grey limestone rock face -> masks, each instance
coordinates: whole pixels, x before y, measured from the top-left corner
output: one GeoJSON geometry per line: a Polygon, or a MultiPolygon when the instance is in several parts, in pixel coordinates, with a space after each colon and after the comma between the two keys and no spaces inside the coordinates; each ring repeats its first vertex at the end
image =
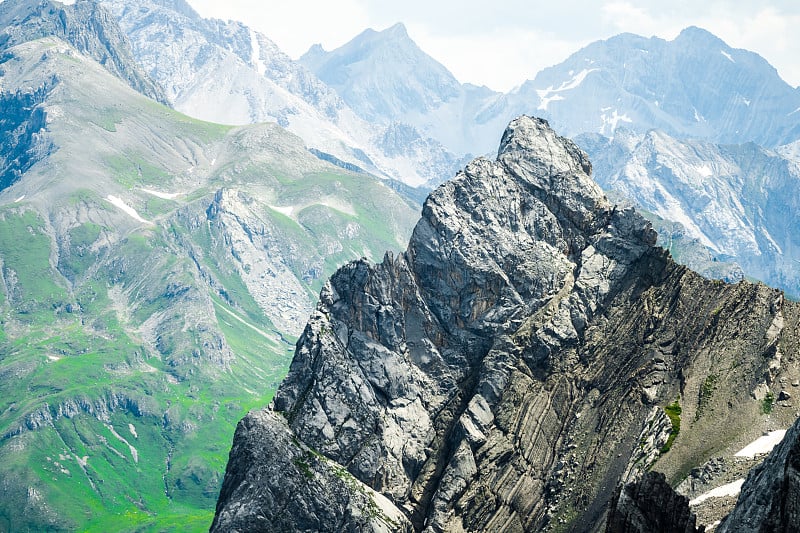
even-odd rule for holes
{"type": "Polygon", "coordinates": [[[0,6],[0,26],[4,27],[0,34],[0,49],[5,49],[24,42],[46,37],[58,37],[69,43],[82,53],[99,62],[105,68],[137,91],[162,103],[166,103],[167,99],[162,90],[139,66],[133,56],[128,39],[120,29],[116,21],[105,8],[90,0],[78,0],[71,5],[48,1],[22,0],[5,0],[0,6]]]}
{"type": "MultiPolygon", "coordinates": [[[[641,439],[660,439],[664,418],[653,413],[681,396],[685,416],[696,418],[656,464],[670,479],[708,452],[708,437],[722,430],[732,436],[751,435],[760,404],[748,394],[763,379],[770,385],[778,374],[797,372],[793,357],[775,358],[775,349],[787,354],[797,340],[784,333],[797,325],[797,308],[773,290],[745,283],[730,285],[707,280],[676,264],[655,244],[656,236],[649,223],[632,209],[617,209],[590,178],[591,163],[573,142],[558,136],[545,121],[523,116],[513,121],[504,134],[496,160],[477,159],[429,196],[406,252],[372,265],[364,259],[344,266],[328,282],[298,344],[289,373],[270,406],[287,419],[281,435],[324,456],[391,501],[417,531],[533,531],[556,527],[573,531],[601,530],[614,489],[631,475],[634,457],[644,456],[641,439]],[[704,400],[701,413],[695,399],[708,371],[718,372],[725,391],[704,400]],[[735,314],[737,324],[722,319],[735,314]]],[[[230,530],[230,509],[250,509],[250,520],[271,511],[251,501],[271,481],[252,473],[268,466],[239,458],[254,451],[237,435],[217,511],[216,531],[230,530]]],[[[293,489],[297,497],[331,499],[310,484],[293,489]]],[[[338,527],[351,527],[346,509],[337,506],[338,527]]],[[[306,529],[297,522],[282,524],[287,529],[306,529]]]]}
{"type": "Polygon", "coordinates": [[[800,422],[796,422],[785,435],[783,440],[767,457],[762,464],[752,470],[747,477],[734,509],[721,523],[717,531],[724,533],[741,532],[741,533],[760,532],[788,533],[800,529],[800,422]]]}
{"type": "Polygon", "coordinates": [[[280,416],[268,411],[253,412],[238,425],[236,433],[236,444],[232,454],[237,464],[230,466],[242,476],[228,476],[220,492],[226,500],[237,500],[236,504],[221,508],[211,530],[231,532],[282,531],[338,531],[387,533],[391,531],[412,531],[409,522],[386,498],[376,493],[357,480],[343,468],[293,440],[284,420],[280,416]]]}

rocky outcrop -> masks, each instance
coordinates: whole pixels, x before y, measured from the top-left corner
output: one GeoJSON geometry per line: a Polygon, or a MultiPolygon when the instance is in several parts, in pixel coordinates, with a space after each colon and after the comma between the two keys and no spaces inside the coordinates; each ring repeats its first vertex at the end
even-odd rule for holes
{"type": "Polygon", "coordinates": [[[409,532],[413,529],[407,519],[391,502],[356,479],[343,467],[327,459],[314,450],[303,445],[292,439],[285,420],[271,412],[261,411],[241,421],[237,427],[230,471],[237,473],[227,477],[221,490],[221,501],[237,501],[237,504],[220,507],[211,529],[230,532],[293,531],[409,532]]]}
{"type": "Polygon", "coordinates": [[[782,441],[759,466],[751,471],[744,484],[734,509],[722,522],[716,531],[722,533],[736,532],[743,533],[788,533],[797,530],[800,525],[800,420],[789,430],[782,441]]]}
{"type": "Polygon", "coordinates": [[[43,134],[46,127],[46,113],[42,104],[55,81],[51,80],[37,88],[27,91],[0,92],[0,192],[17,182],[27,170],[50,153],[54,148],[49,140],[43,134]]]}
{"type": "Polygon", "coordinates": [[[6,0],[0,4],[0,51],[24,42],[47,37],[57,37],[74,46],[77,50],[100,63],[105,68],[137,91],[162,103],[168,103],[162,90],[148,75],[143,72],[133,57],[128,41],[109,11],[92,0],[78,0],[70,6],[59,2],[32,0],[6,0]]]}
{"type": "Polygon", "coordinates": [[[637,482],[629,484],[618,490],[611,505],[606,533],[658,532],[663,533],[702,533],[704,528],[696,528],[696,518],[690,511],[688,498],[677,494],[667,482],[663,473],[649,472],[637,482]]]}
{"type": "MultiPolygon", "coordinates": [[[[340,269],[328,282],[298,344],[289,373],[270,406],[287,420],[281,438],[316,451],[389,500],[407,517],[415,531],[533,531],[556,527],[577,532],[602,529],[614,490],[623,479],[637,477],[633,462],[652,460],[652,448],[663,439],[665,419],[652,411],[680,399],[685,424],[669,450],[655,465],[671,479],[713,454],[714,444],[751,436],[762,404],[749,394],[761,384],[769,388],[777,375],[796,375],[796,350],[797,305],[785,301],[778,291],[746,283],[731,285],[707,280],[674,263],[664,250],[655,246],[656,236],[648,223],[632,209],[621,209],[609,202],[589,177],[591,163],[573,142],[556,135],[545,121],[521,116],[506,129],[496,161],[479,158],[429,196],[405,254],[387,254],[380,265],[358,260],[340,269]],[[709,372],[718,377],[713,394],[700,395],[709,372]]],[[[293,475],[278,468],[268,477],[257,475],[268,467],[247,439],[237,437],[217,510],[216,532],[232,529],[231,515],[236,510],[236,527],[259,526],[258,516],[276,512],[265,499],[253,500],[273,483],[267,478],[293,475]]],[[[318,502],[334,501],[327,489],[318,485],[311,489],[318,502]]],[[[252,428],[268,414],[253,411],[242,424],[252,428]]],[[[300,519],[287,518],[284,529],[304,529],[300,519]]],[[[344,518],[338,529],[358,526],[344,518]]]]}

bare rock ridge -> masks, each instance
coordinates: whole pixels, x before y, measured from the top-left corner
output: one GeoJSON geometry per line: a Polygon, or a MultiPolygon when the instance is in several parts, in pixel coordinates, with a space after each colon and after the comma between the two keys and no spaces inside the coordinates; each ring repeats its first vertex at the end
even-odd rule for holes
{"type": "Polygon", "coordinates": [[[109,11],[92,0],[77,0],[71,5],[48,0],[5,0],[0,6],[0,51],[18,44],[46,37],[58,37],[71,44],[79,51],[97,61],[113,74],[123,80],[136,91],[167,105],[167,99],[163,91],[141,68],[134,58],[128,40],[109,11]]]}
{"type": "Polygon", "coordinates": [[[589,158],[571,141],[558,136],[545,121],[524,116],[514,120],[504,133],[496,160],[476,159],[454,178],[430,194],[406,252],[373,265],[364,260],[347,264],[329,279],[298,343],[290,371],[267,411],[249,413],[237,429],[212,531],[342,530],[471,531],[602,530],[614,491],[620,483],[635,480],[658,456],[666,417],[660,408],[680,398],[686,422],[670,451],[654,464],[671,484],[718,450],[708,442],[730,443],[757,435],[761,404],[750,392],[777,387],[775,379],[797,377],[797,306],[772,289],[743,282],[732,286],[706,279],[675,263],[655,242],[655,231],[635,210],[615,208],[591,179],[589,158]],[[700,394],[707,376],[714,375],[718,393],[700,394]]]}

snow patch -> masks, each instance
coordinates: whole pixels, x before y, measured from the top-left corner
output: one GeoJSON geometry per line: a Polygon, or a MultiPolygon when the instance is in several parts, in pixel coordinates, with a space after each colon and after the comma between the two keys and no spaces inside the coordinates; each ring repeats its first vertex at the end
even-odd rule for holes
{"type": "Polygon", "coordinates": [[[789,116],[790,116],[796,113],[800,112],[800,107],[798,107],[798,108],[791,112],[786,115],[789,116]]]}
{"type": "Polygon", "coordinates": [[[614,109],[612,113],[606,112],[611,108],[601,108],[602,113],[601,119],[603,123],[598,132],[604,135],[612,135],[620,122],[629,123],[633,122],[631,118],[625,114],[620,115],[617,109],[614,109]]]}
{"type": "Polygon", "coordinates": [[[129,428],[129,432],[133,435],[133,437],[138,439],[138,435],[135,426],[131,423],[128,424],[129,428]]]}
{"type": "Polygon", "coordinates": [[[278,206],[268,205],[269,208],[284,215],[288,217],[292,217],[293,211],[294,213],[295,207],[293,206],[278,206]]]}
{"type": "Polygon", "coordinates": [[[253,325],[246,321],[230,310],[220,305],[219,308],[238,321],[249,328],[258,333],[267,339],[275,343],[280,343],[280,339],[276,337],[269,334],[263,330],[253,325]]]}
{"type": "Polygon", "coordinates": [[[557,89],[552,86],[542,90],[537,89],[536,92],[541,101],[537,109],[542,110],[546,110],[551,101],[564,100],[563,96],[556,93],[558,93],[576,88],[583,82],[588,74],[599,69],[584,69],[576,75],[570,80],[562,83],[557,89]]]}
{"type": "Polygon", "coordinates": [[[745,479],[743,478],[711,490],[694,499],[689,502],[689,506],[695,506],[711,498],[719,498],[727,496],[737,496],[741,491],[745,479]]]}
{"type": "Polygon", "coordinates": [[[775,241],[765,228],[761,228],[761,233],[774,248],[779,254],[783,255],[783,253],[782,249],[779,244],[775,241]]]}
{"type": "Polygon", "coordinates": [[[256,32],[251,28],[250,31],[250,36],[252,51],[252,62],[256,69],[259,74],[263,76],[266,71],[266,66],[261,57],[261,49],[256,32]]]}
{"type": "Polygon", "coordinates": [[[334,209],[347,214],[351,216],[357,216],[352,206],[341,201],[337,199],[327,198],[319,201],[318,204],[334,209]]]}
{"type": "Polygon", "coordinates": [[[184,193],[166,193],[145,188],[140,188],[141,191],[156,197],[163,199],[171,200],[179,196],[184,193]]]}
{"type": "Polygon", "coordinates": [[[57,356],[52,355],[48,355],[48,359],[53,362],[59,361],[62,358],[57,356]]]}
{"type": "Polygon", "coordinates": [[[329,197],[305,204],[286,206],[280,206],[268,205],[269,208],[293,219],[295,214],[309,207],[316,205],[324,206],[352,216],[357,216],[353,207],[337,198],[329,197]]]}
{"type": "Polygon", "coordinates": [[[105,199],[113,205],[121,210],[136,220],[143,223],[148,224],[152,224],[152,223],[143,218],[138,214],[136,210],[128,205],[120,198],[112,195],[108,195],[105,199]]]}
{"type": "Polygon", "coordinates": [[[735,454],[736,457],[747,457],[752,458],[757,455],[769,453],[785,436],[786,430],[776,430],[760,437],[735,454]]]}
{"type": "Polygon", "coordinates": [[[725,50],[720,50],[721,54],[727,58],[727,59],[733,63],[735,63],[735,61],[730,54],[724,51],[725,50]]]}
{"type": "Polygon", "coordinates": [[[25,195],[23,195],[18,198],[14,200],[14,203],[18,203],[22,201],[25,197],[25,195]]]}
{"type": "Polygon", "coordinates": [[[708,165],[704,165],[699,167],[695,167],[695,171],[700,175],[707,178],[712,176],[713,174],[712,170],[708,165]]]}

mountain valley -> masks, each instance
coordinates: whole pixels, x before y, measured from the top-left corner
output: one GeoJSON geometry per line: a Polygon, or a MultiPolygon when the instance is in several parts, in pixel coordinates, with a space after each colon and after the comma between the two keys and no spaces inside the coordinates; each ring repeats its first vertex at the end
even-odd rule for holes
{"type": "Polygon", "coordinates": [[[62,39],[48,37],[14,45],[4,50],[3,92],[29,104],[17,109],[26,132],[3,149],[14,158],[4,175],[13,177],[0,194],[0,259],[0,330],[2,497],[0,528],[7,530],[109,530],[117,527],[207,529],[236,421],[250,408],[265,404],[288,368],[292,346],[325,278],[342,262],[362,256],[381,257],[385,250],[404,246],[416,207],[370,176],[345,171],[312,156],[298,139],[275,125],[221,126],[188,118],[138,93],[62,39]]]}

